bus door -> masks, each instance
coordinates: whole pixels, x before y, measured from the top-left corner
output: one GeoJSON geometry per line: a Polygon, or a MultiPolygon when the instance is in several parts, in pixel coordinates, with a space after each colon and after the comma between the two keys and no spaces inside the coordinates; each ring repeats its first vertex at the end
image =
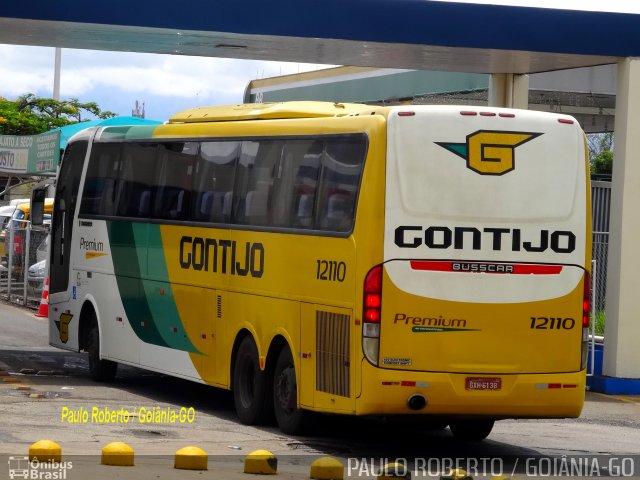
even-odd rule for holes
{"type": "Polygon", "coordinates": [[[589,282],[584,266],[588,265],[587,232],[588,226],[587,187],[583,134],[576,122],[558,122],[558,117],[535,112],[492,109],[471,115],[457,107],[417,107],[411,116],[394,111],[389,117],[387,180],[379,364],[383,368],[455,373],[499,374],[573,372],[581,370],[581,353],[583,346],[583,299],[589,282]]]}
{"type": "MultiPolygon", "coordinates": [[[[69,285],[73,226],[81,176],[88,147],[88,142],[84,140],[69,143],[66,149],[57,181],[51,229],[51,246],[49,272],[50,279],[49,301],[51,306],[68,301],[71,296],[69,285]]],[[[72,317],[56,308],[50,308],[50,333],[49,338],[52,345],[70,349],[78,349],[77,328],[69,328],[72,317]]]]}

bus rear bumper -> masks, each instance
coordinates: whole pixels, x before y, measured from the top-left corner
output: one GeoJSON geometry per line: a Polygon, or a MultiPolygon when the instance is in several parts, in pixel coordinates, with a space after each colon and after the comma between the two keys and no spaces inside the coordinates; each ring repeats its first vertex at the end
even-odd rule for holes
{"type": "Polygon", "coordinates": [[[441,416],[476,416],[496,418],[574,418],[580,415],[584,403],[586,378],[585,371],[569,373],[539,374],[464,374],[417,372],[376,368],[364,361],[362,392],[356,400],[356,415],[419,414],[441,416]],[[424,407],[416,409],[423,402],[408,401],[416,396],[425,398],[424,407]]]}

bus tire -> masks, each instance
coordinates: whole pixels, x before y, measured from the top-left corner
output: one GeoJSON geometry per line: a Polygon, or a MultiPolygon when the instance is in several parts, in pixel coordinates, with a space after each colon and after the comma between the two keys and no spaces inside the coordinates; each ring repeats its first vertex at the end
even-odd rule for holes
{"type": "Polygon", "coordinates": [[[251,425],[265,423],[272,411],[272,403],[266,399],[271,398],[270,383],[267,372],[260,370],[257,347],[251,336],[247,336],[241,341],[236,355],[233,373],[233,393],[235,408],[240,421],[244,424],[251,425]]]}
{"type": "Polygon", "coordinates": [[[455,438],[463,441],[476,442],[484,440],[491,432],[495,422],[489,419],[472,419],[468,420],[464,420],[452,422],[450,423],[449,427],[455,438]]]}
{"type": "Polygon", "coordinates": [[[281,431],[286,434],[301,434],[308,428],[310,412],[297,408],[297,386],[295,368],[290,349],[286,347],[281,350],[274,370],[273,389],[273,395],[274,411],[277,423],[281,431]]]}
{"type": "Polygon", "coordinates": [[[448,426],[448,425],[447,421],[431,420],[426,420],[421,424],[426,430],[431,431],[438,431],[445,430],[448,426]]]}
{"type": "Polygon", "coordinates": [[[89,368],[90,376],[93,380],[101,382],[109,382],[113,381],[116,375],[118,363],[112,361],[100,359],[100,341],[98,325],[94,315],[91,321],[87,336],[87,347],[89,368]]]}

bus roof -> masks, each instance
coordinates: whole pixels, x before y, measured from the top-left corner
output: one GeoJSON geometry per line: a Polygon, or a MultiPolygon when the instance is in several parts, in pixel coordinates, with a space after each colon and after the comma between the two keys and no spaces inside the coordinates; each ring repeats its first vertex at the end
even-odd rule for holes
{"type": "Polygon", "coordinates": [[[294,101],[273,103],[228,105],[222,106],[199,107],[178,112],[169,119],[169,123],[184,123],[270,119],[310,118],[356,115],[366,112],[372,112],[381,108],[362,104],[307,101],[294,101]]]}

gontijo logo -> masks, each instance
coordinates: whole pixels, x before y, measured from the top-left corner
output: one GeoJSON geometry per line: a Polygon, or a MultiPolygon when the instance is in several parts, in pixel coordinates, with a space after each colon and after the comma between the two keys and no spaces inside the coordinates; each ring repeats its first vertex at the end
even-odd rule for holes
{"type": "Polygon", "coordinates": [[[438,145],[466,160],[468,168],[482,175],[502,175],[515,169],[515,148],[543,134],[542,133],[522,132],[511,132],[484,130],[480,130],[466,136],[466,143],[434,142],[438,145]]]}

